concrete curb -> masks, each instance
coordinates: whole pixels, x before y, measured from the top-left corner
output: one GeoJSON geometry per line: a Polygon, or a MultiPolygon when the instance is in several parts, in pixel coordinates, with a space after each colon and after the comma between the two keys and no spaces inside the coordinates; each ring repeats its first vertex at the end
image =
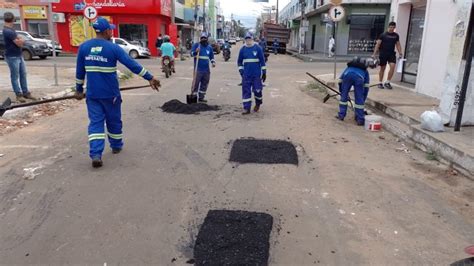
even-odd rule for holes
{"type": "MultiPolygon", "coordinates": [[[[299,53],[295,51],[288,50],[285,52],[289,55],[299,59],[305,62],[314,63],[314,62],[327,63],[332,63],[334,62],[334,58],[314,58],[304,54],[299,54],[299,53]]],[[[344,63],[348,62],[349,58],[345,57],[338,57],[336,61],[339,63],[344,63]]]]}
{"type": "Polygon", "coordinates": [[[412,143],[418,148],[425,152],[431,152],[443,159],[443,163],[447,164],[466,175],[469,179],[474,181],[474,154],[470,154],[457,147],[453,144],[448,143],[439,137],[438,133],[434,133],[423,130],[420,125],[420,121],[392,108],[381,102],[372,100],[369,95],[369,99],[367,99],[366,104],[370,109],[384,116],[383,125],[384,129],[404,140],[412,143]]]}

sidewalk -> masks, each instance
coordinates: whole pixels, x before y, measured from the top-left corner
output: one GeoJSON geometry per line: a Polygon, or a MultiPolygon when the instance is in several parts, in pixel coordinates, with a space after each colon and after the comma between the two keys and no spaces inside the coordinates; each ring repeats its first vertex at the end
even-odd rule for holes
{"type": "MultiPolygon", "coordinates": [[[[453,128],[445,127],[446,132],[434,133],[421,129],[421,125],[420,117],[423,112],[428,110],[437,109],[440,100],[416,93],[397,84],[392,83],[395,89],[391,90],[371,88],[366,105],[375,112],[384,116],[383,127],[387,130],[405,140],[414,142],[415,146],[443,160],[450,165],[471,177],[474,177],[474,127],[463,127],[460,132],[454,132],[453,128]]],[[[317,76],[329,85],[334,85],[333,74],[317,76]]],[[[371,80],[377,80],[375,75],[371,80]]]]}
{"type": "MultiPolygon", "coordinates": [[[[288,47],[287,50],[287,54],[288,54],[306,62],[325,62],[327,63],[334,62],[334,58],[330,58],[327,54],[321,53],[314,53],[300,54],[298,53],[298,49],[292,47],[288,47]]],[[[356,55],[348,55],[340,56],[340,55],[336,57],[336,61],[340,63],[341,62],[347,62],[355,56],[356,55]]]]}

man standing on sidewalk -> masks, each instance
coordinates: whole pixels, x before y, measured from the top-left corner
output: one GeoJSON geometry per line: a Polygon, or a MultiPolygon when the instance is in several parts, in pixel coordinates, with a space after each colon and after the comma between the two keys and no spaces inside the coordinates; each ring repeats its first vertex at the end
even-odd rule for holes
{"type": "Polygon", "coordinates": [[[22,103],[27,101],[25,99],[37,100],[31,95],[28,89],[26,73],[26,69],[25,62],[22,55],[22,47],[26,41],[19,37],[16,32],[14,28],[15,17],[13,13],[7,11],[4,15],[4,23],[3,36],[5,44],[5,52],[4,56],[10,70],[11,83],[16,96],[17,101],[22,103]]]}
{"type": "Polygon", "coordinates": [[[76,99],[81,100],[85,96],[83,87],[86,75],[87,73],[87,84],[86,101],[89,119],[88,133],[90,149],[90,157],[92,160],[92,167],[97,168],[103,166],[102,156],[105,146],[105,141],[106,137],[104,123],[107,127],[108,137],[113,154],[117,154],[121,152],[123,146],[122,133],[121,106],[122,102],[117,75],[117,60],[123,64],[134,73],[149,81],[152,89],[159,91],[160,83],[152,74],[134,60],[119,46],[109,41],[112,37],[115,25],[109,23],[105,18],[100,17],[93,23],[93,27],[97,34],[97,38],[92,39],[85,42],[80,46],[77,58],[76,79],[76,99]]]}
{"type": "Polygon", "coordinates": [[[387,88],[388,89],[393,89],[390,83],[395,71],[396,59],[395,46],[399,54],[399,58],[403,58],[399,35],[395,32],[396,26],[396,22],[390,22],[389,25],[388,31],[380,35],[377,41],[375,49],[372,57],[374,58],[380,50],[379,60],[380,58],[380,62],[379,83],[378,88],[381,89],[387,88]],[[383,84],[383,79],[386,68],[387,62],[390,68],[388,74],[387,81],[383,84]]]}

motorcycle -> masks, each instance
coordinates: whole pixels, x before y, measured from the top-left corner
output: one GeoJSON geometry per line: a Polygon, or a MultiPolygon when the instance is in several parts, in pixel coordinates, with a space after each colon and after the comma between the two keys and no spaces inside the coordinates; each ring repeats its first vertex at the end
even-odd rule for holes
{"type": "Polygon", "coordinates": [[[174,71],[174,66],[172,61],[170,57],[168,56],[164,56],[162,59],[162,65],[163,71],[165,74],[166,78],[169,78],[172,74],[174,71]]]}
{"type": "Polygon", "coordinates": [[[229,49],[224,49],[223,54],[224,60],[227,62],[231,57],[231,53],[229,49]]]}
{"type": "Polygon", "coordinates": [[[265,63],[269,62],[268,61],[268,57],[269,59],[270,54],[266,52],[264,52],[265,63]]]}

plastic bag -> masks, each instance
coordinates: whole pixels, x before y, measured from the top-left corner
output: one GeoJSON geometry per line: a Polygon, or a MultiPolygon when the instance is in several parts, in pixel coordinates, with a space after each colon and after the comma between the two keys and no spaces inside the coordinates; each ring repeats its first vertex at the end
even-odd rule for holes
{"type": "Polygon", "coordinates": [[[444,127],[441,116],[435,111],[425,111],[421,116],[421,128],[429,131],[436,132],[445,132],[444,127]]]}
{"type": "Polygon", "coordinates": [[[403,71],[404,64],[406,60],[407,59],[399,59],[396,67],[396,72],[398,73],[402,73],[403,71]]]}

